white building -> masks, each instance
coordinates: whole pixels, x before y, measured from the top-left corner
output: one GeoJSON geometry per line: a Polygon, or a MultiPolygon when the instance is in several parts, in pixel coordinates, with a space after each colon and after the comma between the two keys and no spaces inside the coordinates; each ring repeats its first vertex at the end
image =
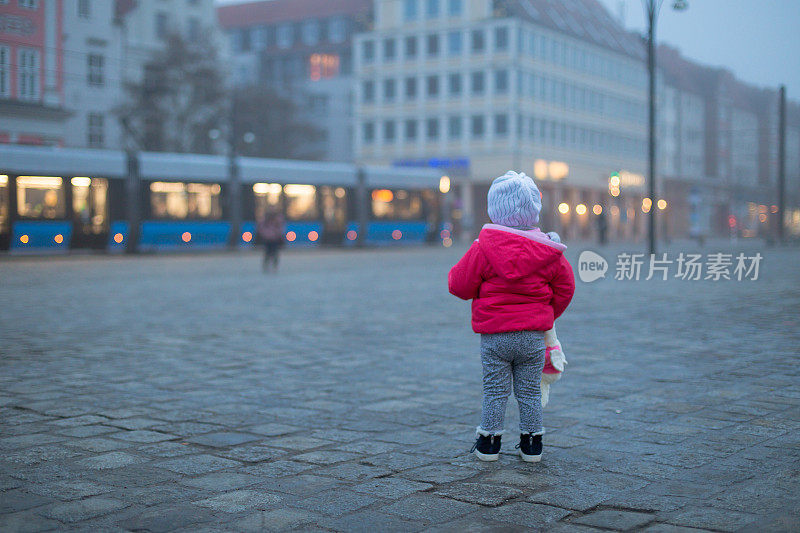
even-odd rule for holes
{"type": "Polygon", "coordinates": [[[607,216],[612,230],[628,236],[641,233],[644,227],[639,220],[646,149],[646,79],[642,43],[622,29],[595,0],[556,1],[552,0],[488,1],[464,0],[375,0],[375,30],[356,37],[358,92],[356,107],[356,160],[364,164],[437,165],[454,180],[467,230],[486,220],[485,197],[490,180],[510,169],[522,170],[538,179],[546,207],[543,225],[565,229],[568,237],[592,234],[594,210],[607,216]],[[609,176],[622,170],[625,177],[619,197],[609,196],[609,176]]]}

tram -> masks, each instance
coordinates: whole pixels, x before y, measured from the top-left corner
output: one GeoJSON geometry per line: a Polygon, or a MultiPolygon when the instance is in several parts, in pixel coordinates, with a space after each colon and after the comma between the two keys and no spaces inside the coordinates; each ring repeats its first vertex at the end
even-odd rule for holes
{"type": "MultiPolygon", "coordinates": [[[[228,160],[224,156],[143,152],[139,154],[138,200],[134,200],[136,216],[132,218],[126,155],[123,151],[71,149],[0,145],[0,249],[15,252],[65,252],[71,249],[99,250],[124,252],[130,235],[129,220],[137,220],[138,251],[192,250],[222,248],[232,242],[231,191],[228,181],[228,160]]],[[[244,248],[256,244],[256,221],[268,207],[282,211],[286,220],[286,244],[290,246],[353,245],[360,241],[370,245],[405,245],[436,241],[442,223],[438,173],[432,170],[385,167],[358,167],[348,164],[239,157],[238,161],[242,223],[237,239],[244,248]],[[368,220],[365,227],[358,221],[368,220]]]]}

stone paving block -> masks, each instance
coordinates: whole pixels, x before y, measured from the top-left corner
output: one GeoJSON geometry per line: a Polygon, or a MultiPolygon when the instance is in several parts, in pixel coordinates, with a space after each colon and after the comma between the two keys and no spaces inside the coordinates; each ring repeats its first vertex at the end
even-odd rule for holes
{"type": "Polygon", "coordinates": [[[657,523],[649,525],[643,529],[640,529],[641,533],[700,533],[709,532],[710,530],[688,527],[662,523],[657,523]]]}
{"type": "Polygon", "coordinates": [[[288,476],[292,476],[301,472],[313,470],[318,467],[309,463],[301,463],[289,460],[277,460],[277,461],[259,464],[245,467],[241,471],[258,476],[262,476],[268,478],[278,478],[288,476]]]}
{"type": "Polygon", "coordinates": [[[329,527],[338,531],[357,533],[361,532],[366,533],[382,532],[390,533],[394,532],[401,533],[420,531],[424,529],[425,521],[419,521],[409,520],[399,516],[382,513],[378,511],[365,510],[343,516],[335,519],[321,520],[317,523],[325,527],[329,527]]]}
{"type": "Polygon", "coordinates": [[[287,455],[287,451],[269,447],[263,444],[255,443],[257,444],[244,445],[224,450],[215,451],[216,455],[248,463],[258,463],[266,461],[273,461],[283,456],[287,455]]]}
{"type": "Polygon", "coordinates": [[[348,490],[342,489],[340,490],[323,492],[293,503],[293,506],[331,516],[340,516],[372,504],[379,500],[372,496],[365,494],[352,492],[348,490]]]}
{"type": "Polygon", "coordinates": [[[185,438],[192,436],[219,430],[222,428],[218,425],[195,422],[185,422],[178,422],[165,424],[151,427],[150,430],[158,431],[185,438]]]}
{"type": "Polygon", "coordinates": [[[435,458],[427,456],[413,455],[398,453],[388,453],[379,455],[366,457],[361,462],[371,465],[388,468],[396,472],[410,469],[430,464],[434,462],[435,458]]]}
{"type": "Polygon", "coordinates": [[[51,463],[61,460],[80,456],[83,454],[76,450],[68,448],[58,444],[51,444],[43,446],[35,446],[27,448],[23,448],[7,454],[4,458],[5,462],[18,463],[26,465],[33,465],[41,463],[51,463]]]}
{"type": "Polygon", "coordinates": [[[49,483],[30,485],[29,490],[37,494],[64,501],[69,501],[91,496],[112,492],[114,488],[110,486],[83,480],[63,480],[49,483]]]}
{"type": "Polygon", "coordinates": [[[436,464],[425,466],[401,472],[398,476],[408,479],[436,484],[447,483],[454,481],[470,478],[476,475],[479,472],[473,468],[467,467],[458,467],[453,465],[441,464],[436,464]]]}
{"type": "Polygon", "coordinates": [[[259,483],[261,480],[256,476],[246,474],[226,472],[216,472],[193,478],[186,478],[180,481],[181,484],[197,488],[215,491],[224,491],[241,488],[259,483]]]}
{"type": "Polygon", "coordinates": [[[494,486],[483,483],[464,483],[462,482],[443,487],[433,491],[434,494],[452,499],[490,507],[496,507],[502,505],[507,501],[522,496],[523,492],[517,489],[499,486],[494,486]]]}
{"type": "Polygon", "coordinates": [[[151,443],[163,441],[172,440],[176,438],[174,435],[153,431],[145,430],[133,430],[131,431],[124,431],[110,434],[108,437],[131,442],[142,443],[151,443]]]}
{"type": "Polygon", "coordinates": [[[325,439],[312,437],[308,435],[305,434],[301,435],[293,435],[276,437],[269,440],[269,445],[273,447],[282,448],[295,451],[304,451],[333,444],[333,441],[325,439]]]}
{"type": "Polygon", "coordinates": [[[573,511],[551,506],[518,501],[485,510],[480,514],[487,521],[515,524],[516,527],[529,528],[540,528],[557,521],[569,515],[573,511]]]}
{"type": "Polygon", "coordinates": [[[106,452],[131,447],[130,443],[105,438],[90,437],[86,438],[83,438],[71,440],[66,444],[93,452],[106,452]]]}
{"type": "Polygon", "coordinates": [[[191,475],[195,475],[240,466],[241,463],[228,459],[217,457],[210,455],[191,455],[170,459],[156,463],[155,466],[169,470],[180,474],[191,475]]]}
{"type": "Polygon", "coordinates": [[[383,508],[383,512],[398,515],[411,520],[423,520],[433,523],[438,523],[450,521],[476,511],[481,508],[476,505],[452,500],[425,493],[417,493],[401,499],[383,508]]]}
{"type": "Polygon", "coordinates": [[[386,478],[374,479],[349,487],[354,491],[384,498],[390,500],[395,500],[417,492],[426,491],[434,487],[431,484],[407,480],[400,478],[384,477],[386,478]]]}
{"type": "Polygon", "coordinates": [[[17,511],[22,511],[33,508],[39,507],[54,501],[54,498],[45,497],[22,490],[16,489],[3,492],[0,496],[0,514],[11,513],[17,511]]]}
{"type": "Polygon", "coordinates": [[[284,508],[261,512],[257,512],[250,515],[243,519],[234,522],[230,525],[233,531],[248,533],[258,533],[266,531],[271,531],[280,532],[292,530],[300,530],[307,531],[312,523],[315,523],[322,518],[320,515],[303,510],[284,508]]]}
{"type": "Polygon", "coordinates": [[[136,448],[137,452],[152,457],[159,457],[166,458],[177,457],[197,453],[198,449],[192,446],[187,442],[158,442],[158,443],[139,445],[136,448]]]}
{"type": "Polygon", "coordinates": [[[314,473],[324,476],[332,476],[337,478],[355,482],[363,481],[368,479],[387,476],[393,472],[390,469],[363,464],[355,462],[351,462],[320,468],[315,468],[314,473]]]}
{"type": "Polygon", "coordinates": [[[622,530],[625,531],[641,527],[655,519],[654,514],[649,514],[637,512],[608,509],[603,509],[572,519],[570,523],[576,523],[608,529],[622,530]]]}
{"type": "Polygon", "coordinates": [[[720,531],[737,531],[757,521],[759,516],[751,513],[711,507],[689,506],[675,511],[658,513],[657,517],[659,521],[677,525],[710,529],[720,531]]]}
{"type": "Polygon", "coordinates": [[[34,434],[16,435],[18,436],[0,438],[0,450],[10,450],[34,446],[38,446],[60,442],[67,440],[64,436],[48,434],[46,433],[32,433],[34,434]]]}
{"type": "Polygon", "coordinates": [[[347,461],[359,458],[359,453],[330,450],[318,450],[316,451],[295,455],[292,459],[296,461],[306,462],[319,465],[330,465],[347,461]]]}
{"type": "Polygon", "coordinates": [[[58,431],[58,434],[70,437],[92,437],[109,433],[115,430],[114,429],[103,425],[87,425],[85,426],[75,426],[64,430],[58,431]]]}
{"type": "Polygon", "coordinates": [[[250,510],[265,510],[270,508],[281,502],[282,498],[276,494],[272,494],[259,490],[241,489],[193,502],[196,505],[209,508],[216,511],[231,513],[235,513],[250,510]]]}
{"type": "Polygon", "coordinates": [[[213,514],[209,511],[197,507],[188,503],[164,505],[146,509],[135,516],[116,522],[118,526],[128,531],[146,531],[154,533],[164,533],[187,527],[197,531],[195,525],[213,519],[213,514]]]}
{"type": "Polygon", "coordinates": [[[133,464],[145,462],[142,458],[123,452],[111,452],[83,459],[77,463],[92,469],[106,469],[119,468],[133,464]]]}
{"type": "Polygon", "coordinates": [[[315,494],[324,491],[330,491],[343,485],[342,481],[332,478],[303,473],[302,474],[272,479],[264,480],[261,486],[270,491],[274,491],[302,496],[310,494],[315,494]]]}
{"type": "Polygon", "coordinates": [[[249,433],[253,433],[270,437],[285,435],[302,431],[302,427],[279,423],[270,422],[270,423],[260,424],[246,428],[249,433]]]}
{"type": "Polygon", "coordinates": [[[139,430],[151,428],[155,426],[163,425],[165,421],[142,417],[133,417],[129,418],[125,418],[110,420],[105,424],[114,428],[120,428],[128,430],[139,430]]]}
{"type": "Polygon", "coordinates": [[[225,432],[218,432],[199,435],[187,439],[188,442],[205,446],[222,448],[259,440],[261,437],[254,435],[245,433],[225,432]]]}
{"type": "Polygon", "coordinates": [[[60,427],[68,427],[88,425],[93,425],[109,421],[104,417],[93,415],[83,415],[81,416],[66,418],[50,421],[49,424],[60,427]]]}
{"type": "Polygon", "coordinates": [[[7,514],[0,514],[0,531],[18,533],[36,533],[46,531],[57,530],[63,528],[62,524],[55,520],[49,519],[38,515],[33,512],[28,511],[26,512],[18,512],[7,514]]]}
{"type": "Polygon", "coordinates": [[[37,511],[40,514],[46,517],[58,520],[65,523],[73,523],[108,514],[128,507],[130,504],[123,501],[102,496],[96,496],[91,498],[65,503],[60,503],[47,506],[37,511]]]}

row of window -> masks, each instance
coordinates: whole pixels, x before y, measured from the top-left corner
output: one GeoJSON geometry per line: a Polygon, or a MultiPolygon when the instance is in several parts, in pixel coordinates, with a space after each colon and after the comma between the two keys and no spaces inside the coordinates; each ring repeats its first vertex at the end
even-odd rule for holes
{"type": "Polygon", "coordinates": [[[403,19],[408,22],[420,19],[422,14],[427,19],[434,19],[446,14],[451,17],[457,17],[462,15],[464,11],[464,4],[463,0],[404,0],[403,5],[403,19]],[[424,2],[424,12],[420,11],[420,3],[424,2]]]}
{"type": "Polygon", "coordinates": [[[232,49],[236,52],[259,51],[272,48],[287,49],[292,47],[299,42],[310,47],[321,42],[342,43],[346,40],[348,31],[348,22],[346,18],[338,16],[323,20],[311,19],[296,24],[290,23],[241,28],[235,28],[229,31],[229,36],[232,49]]]}
{"type": "MultiPolygon", "coordinates": [[[[424,139],[428,141],[469,139],[484,139],[491,134],[496,138],[505,138],[510,134],[511,124],[511,117],[504,112],[490,115],[474,114],[469,116],[453,115],[446,117],[431,117],[424,119],[417,119],[370,121],[362,122],[362,139],[364,144],[368,145],[376,143],[391,144],[401,139],[406,142],[424,139]]],[[[594,151],[610,152],[616,155],[633,156],[644,154],[646,146],[644,139],[623,135],[608,129],[600,129],[539,117],[528,117],[518,116],[516,121],[517,133],[520,139],[528,139],[545,145],[594,151]]]]}
{"type": "MultiPolygon", "coordinates": [[[[448,55],[455,56],[462,54],[465,44],[465,32],[461,30],[454,30],[442,35],[438,33],[431,33],[424,36],[411,35],[400,38],[389,37],[379,41],[371,40],[362,41],[361,46],[362,52],[361,57],[364,64],[373,63],[377,58],[377,47],[380,46],[382,62],[392,62],[399,58],[401,46],[404,60],[413,60],[421,56],[422,52],[429,57],[438,57],[443,53],[443,42],[448,55]],[[424,51],[419,50],[424,46],[424,51]]],[[[485,53],[488,49],[486,29],[474,29],[469,32],[469,50],[475,54],[485,53]]],[[[503,52],[509,50],[509,28],[505,26],[500,26],[493,29],[493,52],[503,52]]]]}
{"type": "MultiPolygon", "coordinates": [[[[476,97],[488,94],[491,85],[492,95],[504,95],[509,93],[510,73],[509,69],[497,69],[490,71],[475,71],[467,74],[456,72],[443,75],[436,74],[420,77],[412,76],[401,79],[387,78],[379,81],[371,80],[363,81],[361,87],[361,101],[365,104],[372,104],[378,102],[378,91],[381,103],[392,103],[399,100],[401,93],[404,101],[414,101],[422,95],[428,98],[438,98],[443,95],[450,97],[459,97],[466,93],[476,97]]],[[[599,91],[588,85],[574,84],[567,81],[531,73],[517,73],[518,93],[521,97],[549,103],[569,110],[603,114],[617,118],[634,121],[644,120],[645,108],[643,104],[599,91]]]]}
{"type": "MultiPolygon", "coordinates": [[[[155,36],[160,39],[166,39],[175,28],[175,24],[172,19],[171,15],[166,12],[160,11],[155,14],[155,21],[154,26],[155,36]]],[[[199,19],[195,17],[188,17],[186,21],[186,38],[192,42],[197,41],[202,37],[201,33],[201,24],[199,19]]]]}
{"type": "MultiPolygon", "coordinates": [[[[506,26],[498,26],[491,29],[481,28],[469,30],[454,30],[443,33],[430,33],[422,36],[410,35],[403,37],[388,37],[376,40],[370,39],[361,42],[361,59],[364,64],[372,64],[379,60],[385,63],[396,61],[400,59],[409,60],[415,60],[423,56],[431,58],[439,57],[445,54],[452,57],[459,56],[467,50],[474,55],[489,52],[489,37],[491,37],[491,51],[498,53],[508,52],[510,44],[510,29],[506,26]]],[[[567,68],[588,73],[600,77],[641,87],[645,86],[646,78],[643,68],[612,59],[561,39],[520,28],[518,42],[520,55],[538,59],[567,68]]]]}

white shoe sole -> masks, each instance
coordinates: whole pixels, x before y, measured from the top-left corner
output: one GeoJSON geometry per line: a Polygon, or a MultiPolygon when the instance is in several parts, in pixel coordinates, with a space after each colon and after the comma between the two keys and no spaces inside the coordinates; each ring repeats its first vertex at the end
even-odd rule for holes
{"type": "Polygon", "coordinates": [[[473,453],[477,456],[477,458],[483,461],[489,462],[496,461],[499,459],[499,453],[495,454],[484,454],[480,452],[476,449],[473,453]]]}
{"type": "Polygon", "coordinates": [[[523,461],[528,462],[540,462],[541,460],[542,455],[528,455],[523,453],[521,449],[520,448],[519,453],[519,454],[523,461]]]}

